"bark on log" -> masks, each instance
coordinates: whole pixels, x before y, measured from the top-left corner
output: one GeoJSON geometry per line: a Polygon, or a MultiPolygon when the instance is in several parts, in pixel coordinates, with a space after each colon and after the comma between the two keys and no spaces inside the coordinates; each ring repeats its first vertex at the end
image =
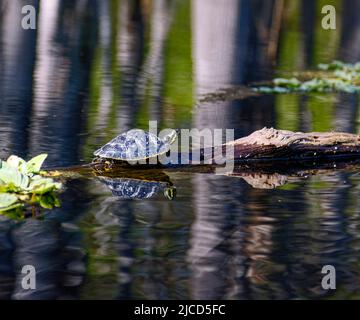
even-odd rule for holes
{"type": "Polygon", "coordinates": [[[327,158],[360,157],[360,136],[358,135],[340,132],[313,132],[309,133],[286,131],[288,130],[277,130],[273,128],[265,128],[254,132],[248,136],[236,140],[223,145],[219,148],[213,148],[213,150],[204,150],[204,159],[209,159],[208,156],[212,153],[212,158],[214,161],[220,157],[225,157],[226,153],[226,147],[230,146],[234,148],[233,153],[233,157],[235,162],[241,161],[260,160],[274,161],[283,159],[288,160],[294,160],[327,158]]]}

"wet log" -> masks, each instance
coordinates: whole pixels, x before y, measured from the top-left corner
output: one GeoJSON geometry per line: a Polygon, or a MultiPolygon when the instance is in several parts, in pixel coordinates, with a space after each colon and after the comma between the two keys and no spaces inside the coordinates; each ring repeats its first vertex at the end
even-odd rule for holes
{"type": "Polygon", "coordinates": [[[248,136],[236,140],[223,145],[219,148],[208,149],[203,151],[203,158],[209,160],[209,155],[214,162],[222,157],[226,157],[226,150],[229,146],[233,148],[232,157],[235,162],[250,161],[254,160],[259,161],[297,160],[322,159],[355,158],[360,156],[360,136],[354,134],[339,132],[313,132],[307,133],[273,129],[275,128],[264,128],[254,132],[248,136]]]}
{"type": "Polygon", "coordinates": [[[190,162],[181,163],[181,154],[179,154],[177,162],[168,164],[141,164],[135,165],[124,162],[114,163],[109,166],[103,162],[98,162],[67,168],[49,168],[45,170],[53,175],[57,175],[73,177],[77,174],[81,176],[95,176],[106,173],[112,176],[142,175],[151,171],[153,175],[157,172],[166,171],[185,172],[214,173],[217,166],[222,166],[230,161],[234,161],[234,167],[232,173],[237,170],[239,174],[256,172],[261,173],[289,172],[294,171],[321,169],[330,169],[339,165],[343,167],[355,161],[358,167],[360,160],[360,135],[338,132],[314,132],[308,133],[279,130],[272,128],[263,128],[245,137],[229,142],[218,147],[198,150],[189,155],[190,162]],[[198,160],[194,160],[195,153],[200,155],[198,160]]]}

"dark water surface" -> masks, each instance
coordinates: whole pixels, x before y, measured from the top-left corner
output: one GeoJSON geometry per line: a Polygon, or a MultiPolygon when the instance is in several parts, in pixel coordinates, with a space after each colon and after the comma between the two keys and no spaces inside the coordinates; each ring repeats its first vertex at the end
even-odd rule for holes
{"type": "MultiPolygon", "coordinates": [[[[119,133],[134,127],[147,128],[149,120],[158,120],[160,128],[233,128],[237,138],[265,126],[291,130],[314,131],[342,131],[359,133],[359,99],[357,95],[341,94],[242,96],[236,88],[253,82],[268,80],[280,73],[314,68],[318,63],[340,59],[350,63],[360,60],[360,40],[359,1],[333,1],[338,11],[337,29],[331,32],[321,29],[321,8],[327,1],[285,1],[277,54],[272,55],[269,46],[272,28],[276,28],[272,7],[275,1],[196,0],[169,1],[163,0],[139,1],[59,1],[55,0],[31,1],[38,10],[37,29],[24,31],[20,27],[22,0],[0,0],[0,159],[15,154],[27,158],[43,152],[48,153],[47,165],[51,167],[74,165],[91,161],[93,151],[119,133]]],[[[81,178],[69,180],[61,197],[62,207],[45,213],[44,218],[15,221],[0,215],[0,299],[46,298],[95,299],[179,299],[360,298],[360,174],[355,170],[333,170],[314,176],[307,176],[284,183],[285,176],[275,177],[273,183],[277,188],[265,189],[260,176],[242,178],[213,174],[166,172],[168,178],[176,188],[177,196],[172,202],[159,193],[149,199],[133,200],[114,196],[106,184],[96,179],[81,178]],[[37,272],[37,290],[24,291],[21,287],[21,267],[27,264],[35,265],[37,272]],[[337,270],[337,290],[327,292],[321,288],[322,266],[332,264],[337,270]]]]}

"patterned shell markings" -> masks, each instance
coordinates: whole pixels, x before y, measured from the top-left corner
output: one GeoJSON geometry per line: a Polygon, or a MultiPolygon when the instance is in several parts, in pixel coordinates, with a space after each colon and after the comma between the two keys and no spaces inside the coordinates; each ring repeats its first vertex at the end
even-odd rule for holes
{"type": "Polygon", "coordinates": [[[104,158],[119,160],[138,160],[156,156],[165,153],[169,150],[170,145],[166,143],[160,139],[155,135],[144,131],[139,129],[134,129],[127,132],[121,134],[99,149],[94,152],[94,155],[99,157],[104,158]]]}

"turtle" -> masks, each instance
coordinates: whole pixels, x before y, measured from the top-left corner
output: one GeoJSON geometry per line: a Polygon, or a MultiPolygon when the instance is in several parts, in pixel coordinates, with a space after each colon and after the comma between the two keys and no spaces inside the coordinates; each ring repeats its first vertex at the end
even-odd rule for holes
{"type": "Polygon", "coordinates": [[[148,180],[129,178],[121,178],[99,177],[100,181],[104,183],[111,191],[113,195],[122,199],[148,199],[161,192],[162,191],[165,197],[170,200],[174,199],[176,194],[176,190],[171,183],[167,182],[153,180],[148,180]]]}
{"type": "Polygon", "coordinates": [[[132,129],[119,135],[93,153],[95,157],[94,161],[102,160],[129,161],[136,161],[143,160],[164,154],[169,151],[171,143],[174,143],[177,137],[177,130],[171,129],[169,131],[163,138],[159,138],[157,135],[138,129],[132,129]]]}

